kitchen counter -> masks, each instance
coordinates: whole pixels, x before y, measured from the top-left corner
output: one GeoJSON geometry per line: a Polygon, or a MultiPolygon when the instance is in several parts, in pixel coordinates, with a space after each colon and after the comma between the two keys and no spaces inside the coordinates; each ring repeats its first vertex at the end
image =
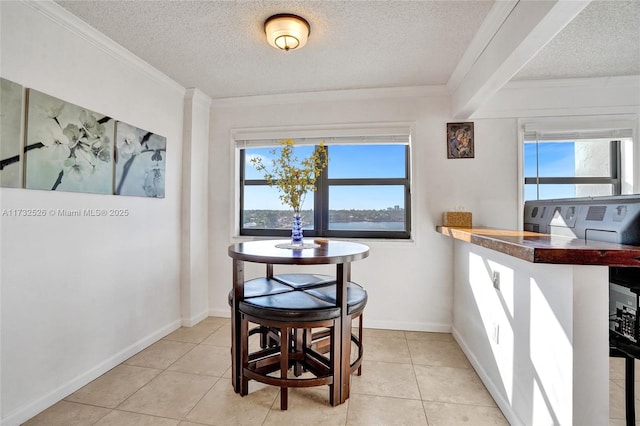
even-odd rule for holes
{"type": "Polygon", "coordinates": [[[509,422],[522,425],[557,424],[601,425],[609,422],[609,348],[608,343],[609,266],[640,266],[640,247],[529,232],[484,228],[469,228],[438,226],[436,231],[451,240],[453,262],[452,279],[453,289],[452,334],[509,422]]]}
{"type": "Polygon", "coordinates": [[[584,265],[627,266],[640,267],[640,247],[620,244],[595,241],[590,241],[562,236],[551,235],[525,231],[518,231],[487,228],[472,228],[437,226],[438,232],[449,237],[493,250],[533,263],[584,265]]]}

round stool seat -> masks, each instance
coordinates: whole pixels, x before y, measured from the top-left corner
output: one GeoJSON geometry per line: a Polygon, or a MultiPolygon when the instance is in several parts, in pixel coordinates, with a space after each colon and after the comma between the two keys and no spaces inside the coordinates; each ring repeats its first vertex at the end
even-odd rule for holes
{"type": "MultiPolygon", "coordinates": [[[[270,295],[293,291],[291,287],[273,279],[269,279],[264,277],[254,279],[244,282],[244,297],[247,298],[270,295]]],[[[233,297],[233,290],[231,290],[228,295],[228,302],[231,306],[233,297]]]]}
{"type": "Polygon", "coordinates": [[[239,311],[257,318],[261,318],[266,320],[288,322],[299,322],[322,321],[337,318],[340,314],[340,308],[331,303],[315,297],[302,291],[292,291],[271,295],[255,297],[244,300],[239,303],[239,311]]]}
{"type": "Polygon", "coordinates": [[[302,274],[280,274],[273,277],[274,279],[295,289],[304,289],[312,287],[320,286],[336,282],[335,277],[327,275],[315,274],[302,274]]]}
{"type": "MultiPolygon", "coordinates": [[[[349,282],[347,289],[347,304],[348,310],[347,314],[350,315],[361,312],[365,307],[368,299],[368,295],[365,289],[357,283],[349,282]]],[[[336,304],[336,285],[324,285],[326,286],[317,287],[305,290],[306,293],[325,301],[334,305],[336,304]]]]}

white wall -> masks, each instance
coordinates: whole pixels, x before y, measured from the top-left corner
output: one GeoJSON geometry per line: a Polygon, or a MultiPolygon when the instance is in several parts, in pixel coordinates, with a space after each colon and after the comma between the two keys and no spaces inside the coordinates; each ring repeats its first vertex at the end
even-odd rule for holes
{"type": "Polygon", "coordinates": [[[209,161],[208,163],[210,105],[211,99],[198,89],[188,89],[185,101],[184,121],[182,203],[182,219],[181,288],[182,326],[192,326],[208,316],[208,289],[209,285],[208,250],[208,213],[207,206],[209,161]]]}
{"type": "Polygon", "coordinates": [[[2,424],[18,424],[67,395],[180,325],[180,218],[182,126],[184,89],[133,58],[105,39],[102,45],[100,35],[80,24],[74,28],[73,21],[58,5],[0,1],[1,21],[1,76],[23,85],[165,136],[167,140],[166,198],[158,199],[0,188],[0,209],[127,209],[128,217],[1,217],[1,223],[1,372],[2,424]]]}
{"type": "MultiPolygon", "coordinates": [[[[366,287],[370,295],[364,324],[368,327],[413,330],[449,331],[452,318],[452,262],[451,241],[435,232],[444,211],[463,206],[473,212],[475,224],[513,228],[517,223],[517,200],[516,129],[515,120],[490,119],[475,121],[476,159],[448,160],[446,154],[446,123],[453,120],[448,116],[449,100],[443,88],[416,88],[410,92],[393,89],[266,97],[213,102],[211,120],[210,233],[210,263],[211,269],[210,312],[215,315],[230,315],[226,296],[231,286],[231,260],[227,254],[227,246],[236,240],[233,234],[236,212],[231,201],[239,196],[235,192],[233,143],[230,132],[234,129],[263,127],[314,126],[356,123],[412,122],[415,129],[412,142],[413,241],[362,241],[371,247],[369,258],[353,263],[353,279],[366,287]]],[[[264,274],[262,267],[247,266],[247,276],[264,274]]],[[[330,266],[325,272],[332,273],[330,266]]]]}

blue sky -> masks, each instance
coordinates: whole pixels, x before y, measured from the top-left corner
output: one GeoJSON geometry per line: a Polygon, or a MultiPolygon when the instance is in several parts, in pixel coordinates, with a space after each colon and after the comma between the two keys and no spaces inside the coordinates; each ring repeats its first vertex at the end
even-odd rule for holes
{"type": "MultiPolygon", "coordinates": [[[[539,142],[537,148],[537,153],[539,161],[539,168],[538,173],[540,177],[571,177],[575,176],[575,147],[573,142],[566,142],[562,143],[554,142],[539,142]]],[[[575,197],[575,185],[540,185],[540,199],[575,197]]],[[[524,177],[536,177],[536,143],[526,143],[524,146],[524,177]]],[[[525,185],[525,200],[536,199],[536,185],[525,185]]]]}
{"type": "MultiPolygon", "coordinates": [[[[538,145],[538,153],[540,160],[539,176],[543,177],[573,177],[575,174],[575,148],[573,142],[558,143],[556,142],[540,142],[538,145]]],[[[525,170],[525,176],[536,176],[536,144],[532,143],[526,143],[524,148],[525,156],[524,160],[525,170]]]]}

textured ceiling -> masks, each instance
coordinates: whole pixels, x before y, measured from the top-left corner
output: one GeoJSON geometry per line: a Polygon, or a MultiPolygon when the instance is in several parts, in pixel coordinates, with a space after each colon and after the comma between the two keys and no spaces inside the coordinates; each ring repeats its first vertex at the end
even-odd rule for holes
{"type": "Polygon", "coordinates": [[[640,75],[640,0],[630,1],[607,0],[605,1],[593,1],[528,63],[513,79],[520,80],[564,78],[598,77],[616,75],[640,75]]]}
{"type": "MultiPolygon", "coordinates": [[[[213,98],[346,89],[445,84],[491,8],[493,1],[217,1],[94,1],[56,1],[62,6],[135,54],[186,87],[197,87],[213,98]],[[298,13],[311,23],[311,33],[308,44],[301,51],[281,52],[266,44],[263,21],[274,13],[298,13]]],[[[516,75],[516,79],[526,79],[640,74],[640,0],[624,1],[594,1],[523,69],[516,75]]]]}

